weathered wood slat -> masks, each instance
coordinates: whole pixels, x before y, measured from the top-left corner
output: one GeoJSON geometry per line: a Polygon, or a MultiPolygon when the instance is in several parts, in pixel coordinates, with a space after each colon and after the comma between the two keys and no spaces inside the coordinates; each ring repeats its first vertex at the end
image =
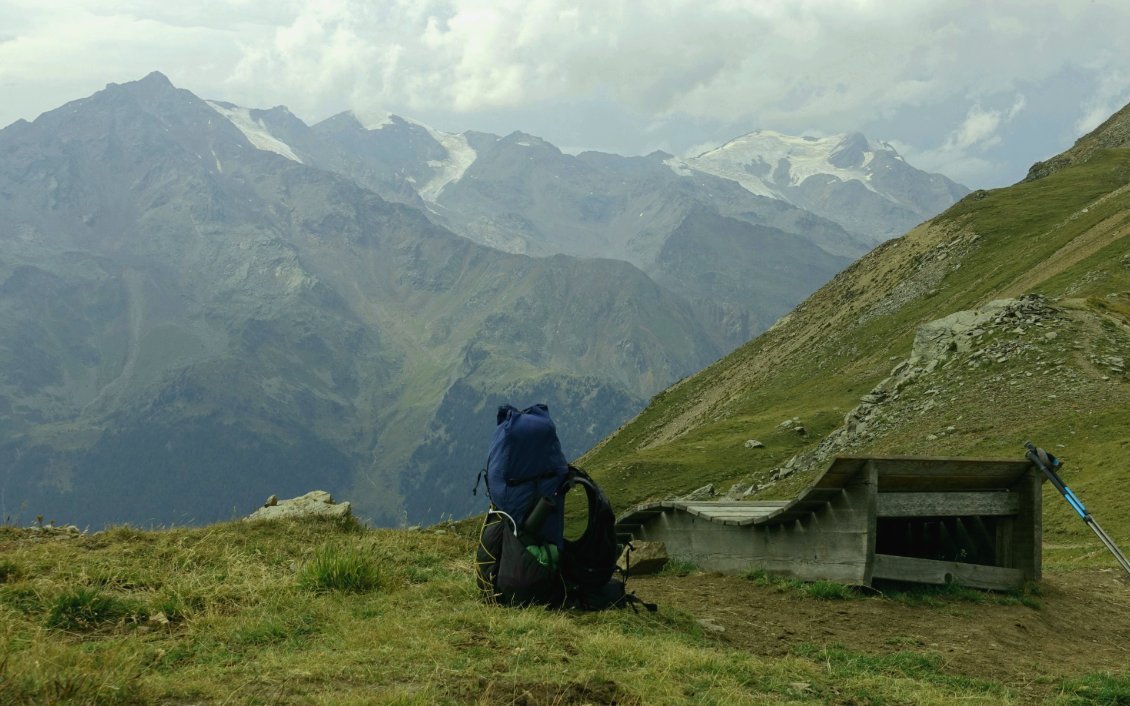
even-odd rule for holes
{"type": "Polygon", "coordinates": [[[793,500],[780,500],[778,501],[674,501],[675,505],[688,507],[697,506],[725,508],[736,508],[767,507],[776,508],[788,505],[793,500]]]}
{"type": "Polygon", "coordinates": [[[775,512],[781,509],[780,507],[746,507],[742,508],[734,507],[716,507],[695,505],[686,507],[687,511],[696,511],[720,516],[729,515],[756,516],[761,516],[775,512]]]}
{"type": "Polygon", "coordinates": [[[997,590],[1005,590],[1020,587],[1024,580],[1023,572],[1017,569],[956,562],[950,562],[882,554],[876,554],[874,560],[872,578],[939,584],[955,581],[964,586],[997,590]]]}
{"type": "Polygon", "coordinates": [[[1007,477],[993,478],[986,478],[982,476],[958,475],[944,475],[934,478],[928,478],[919,476],[907,477],[897,477],[885,479],[880,487],[889,492],[943,492],[986,491],[1001,491],[1008,490],[1011,485],[1007,477]]]}
{"type": "Polygon", "coordinates": [[[877,512],[879,517],[981,516],[1017,515],[1019,511],[1020,499],[1018,494],[1006,492],[881,492],[877,496],[877,512]]]}

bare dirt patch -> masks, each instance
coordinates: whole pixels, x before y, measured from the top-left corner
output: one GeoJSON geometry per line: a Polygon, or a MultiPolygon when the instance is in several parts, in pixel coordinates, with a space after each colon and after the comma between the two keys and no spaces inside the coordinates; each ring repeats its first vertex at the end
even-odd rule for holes
{"type": "Polygon", "coordinates": [[[597,680],[592,682],[561,684],[511,680],[491,681],[483,680],[475,703],[505,704],[513,706],[533,706],[543,704],[551,704],[564,706],[573,705],[606,704],[621,706],[639,706],[639,699],[629,694],[625,694],[615,682],[608,680],[597,680]]]}
{"type": "Polygon", "coordinates": [[[1103,671],[1121,673],[1130,668],[1130,581],[1112,569],[1047,574],[1041,584],[1038,609],[988,593],[981,602],[932,595],[924,604],[877,594],[841,600],[820,600],[785,587],[739,577],[705,574],[685,576],[633,577],[630,588],[646,600],[682,610],[699,620],[707,634],[722,644],[764,656],[780,656],[805,648],[838,645],[863,654],[880,655],[903,651],[937,653],[945,673],[995,681],[1012,688],[1023,703],[1042,703],[1054,694],[1059,678],[1103,671]]]}

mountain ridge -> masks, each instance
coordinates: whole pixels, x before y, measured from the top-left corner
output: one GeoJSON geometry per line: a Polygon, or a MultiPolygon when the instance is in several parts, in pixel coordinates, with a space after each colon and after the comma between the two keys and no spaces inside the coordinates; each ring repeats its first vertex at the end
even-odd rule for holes
{"type": "MultiPolygon", "coordinates": [[[[728,356],[654,397],[646,410],[581,458],[621,505],[682,494],[709,483],[730,497],[789,498],[802,490],[834,453],[1019,458],[1026,439],[1059,450],[1081,486],[1095,493],[1096,512],[1125,519],[1130,503],[1117,478],[1130,384],[1124,371],[1130,342],[1130,149],[1100,149],[1038,179],[1001,189],[977,192],[903,236],[881,245],[836,276],[766,332],[728,356]],[[743,442],[757,438],[766,448],[751,451],[743,442]],[[794,433],[792,419],[801,419],[806,435],[794,433]]],[[[1070,525],[1067,516],[1049,515],[1045,531],[1065,542],[1079,540],[1084,529],[1070,525]]],[[[1103,144],[1122,138],[1102,134],[1114,121],[1079,142],[1103,144]]],[[[1119,532],[1130,532],[1130,525],[1116,519],[1119,532]]]]}
{"type": "MultiPolygon", "coordinates": [[[[458,448],[467,467],[437,466],[421,447],[443,427],[434,419],[450,388],[510,391],[518,400],[547,389],[586,422],[562,437],[578,454],[664,385],[720,354],[688,305],[627,263],[563,257],[536,259],[486,248],[437,226],[419,209],[386,201],[347,177],[261,148],[213,106],[153,75],[142,82],[124,83],[0,133],[0,332],[0,387],[7,405],[0,409],[0,508],[7,517],[40,514],[81,524],[210,522],[272,494],[302,493],[312,484],[353,498],[359,512],[387,525],[474,511],[469,495],[450,506],[413,506],[420,515],[404,516],[406,472],[455,489],[474,471],[466,443],[458,448]],[[575,281],[570,305],[584,320],[560,316],[558,292],[575,281]]],[[[289,122],[287,111],[247,111],[245,127],[289,122]]],[[[449,398],[468,405],[466,394],[449,398]]]]}

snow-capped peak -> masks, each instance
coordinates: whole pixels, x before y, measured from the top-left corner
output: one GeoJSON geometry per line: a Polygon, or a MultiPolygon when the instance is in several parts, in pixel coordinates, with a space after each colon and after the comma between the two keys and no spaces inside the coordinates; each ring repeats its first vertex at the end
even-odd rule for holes
{"type": "Polygon", "coordinates": [[[685,160],[690,167],[736,181],[753,193],[788,200],[783,191],[798,186],[811,176],[826,175],[844,181],[857,180],[873,191],[868,167],[877,153],[883,152],[898,156],[888,144],[868,139],[860,133],[838,134],[825,137],[792,136],[769,130],[758,130],[730,141],[721,146],[685,160]]]}
{"type": "Polygon", "coordinates": [[[206,101],[207,104],[227,119],[243,133],[248,140],[255,148],[276,153],[298,163],[303,163],[290,146],[270,133],[269,129],[262,120],[254,118],[249,109],[230,104],[211,101],[206,101]]]}

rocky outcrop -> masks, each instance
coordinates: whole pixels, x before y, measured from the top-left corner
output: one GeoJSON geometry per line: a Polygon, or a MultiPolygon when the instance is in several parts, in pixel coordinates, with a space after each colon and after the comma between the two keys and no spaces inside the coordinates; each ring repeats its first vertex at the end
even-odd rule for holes
{"type": "Polygon", "coordinates": [[[286,500],[279,500],[273,494],[264,505],[248,516],[245,521],[296,519],[311,517],[346,518],[352,515],[351,504],[347,502],[335,503],[329,492],[316,490],[299,497],[286,500]]]}
{"type": "Polygon", "coordinates": [[[717,493],[714,485],[711,483],[697,489],[686,495],[674,497],[669,497],[668,499],[683,501],[700,501],[713,499],[717,493]]]}
{"type": "Polygon", "coordinates": [[[1037,180],[1073,165],[1087,162],[1102,150],[1118,148],[1124,148],[1130,144],[1130,103],[1101,124],[1090,133],[1078,140],[1072,148],[1048,160],[1033,164],[1024,180],[1028,182],[1037,180]]]}
{"type": "MultiPolygon", "coordinates": [[[[782,466],[770,469],[768,483],[736,483],[725,496],[729,499],[744,499],[798,472],[811,472],[823,465],[834,455],[859,449],[877,438],[897,424],[899,414],[929,412],[935,405],[933,397],[938,391],[935,381],[942,367],[958,364],[975,368],[984,365],[1001,365],[1037,346],[1055,345],[1058,335],[1053,326],[1065,317],[1041,295],[1026,295],[1019,298],[994,300],[977,309],[958,312],[922,325],[917,330],[910,357],[896,364],[890,374],[859,400],[859,404],[845,415],[844,424],[826,437],[814,448],[792,457],[782,466]],[[901,404],[898,415],[890,410],[895,403],[901,404]]],[[[1124,369],[1123,361],[1115,356],[1107,356],[1114,359],[1093,360],[1097,366],[1104,366],[1117,375],[1124,369]]],[[[956,429],[949,426],[926,438],[931,441],[956,429]]],[[[787,420],[778,429],[797,429],[796,420],[787,420]]]]}
{"type": "Polygon", "coordinates": [[[632,540],[630,546],[625,548],[617,562],[617,566],[627,574],[637,576],[657,573],[670,561],[664,542],[632,540]]]}

